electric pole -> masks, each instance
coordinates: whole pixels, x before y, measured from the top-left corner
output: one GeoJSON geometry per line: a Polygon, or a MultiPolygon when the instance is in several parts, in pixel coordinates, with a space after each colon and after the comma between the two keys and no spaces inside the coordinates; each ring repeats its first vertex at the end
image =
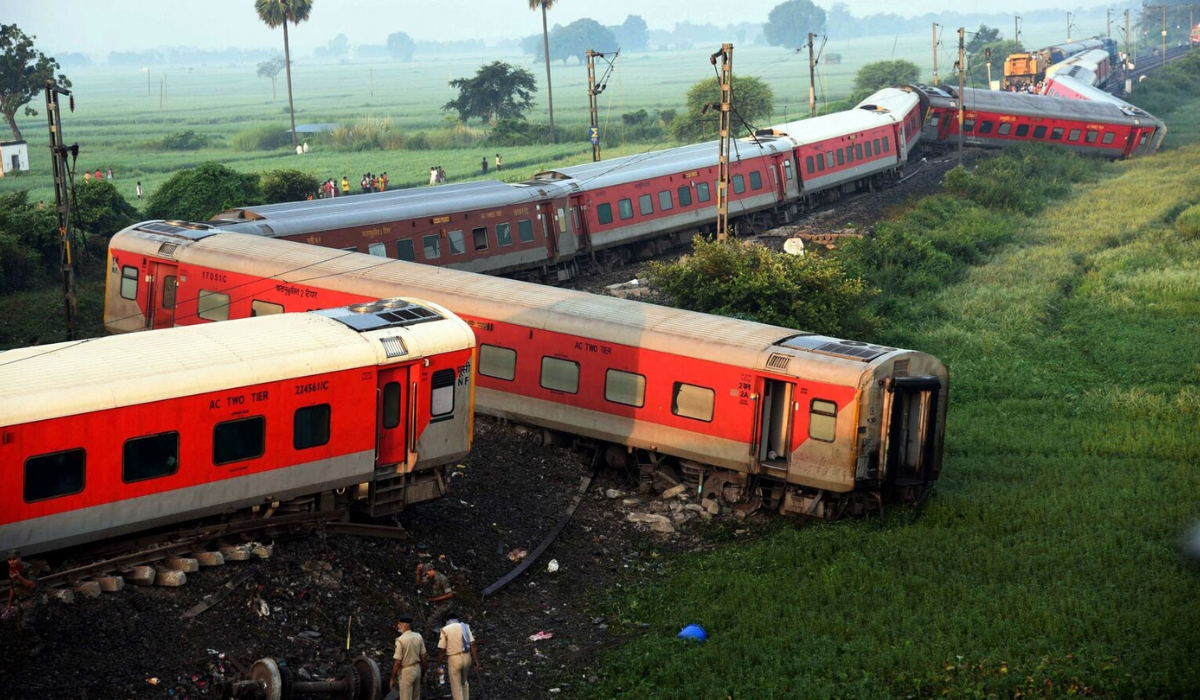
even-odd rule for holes
{"type": "Polygon", "coordinates": [[[1133,56],[1130,51],[1130,10],[1125,10],[1125,50],[1127,67],[1133,63],[1133,56]]]}
{"type": "Polygon", "coordinates": [[[1162,65],[1165,66],[1167,62],[1167,6],[1163,4],[1162,9],[1163,26],[1162,31],[1162,65]]]}
{"type": "Polygon", "coordinates": [[[1072,13],[1067,12],[1067,36],[1066,40],[1069,44],[1071,40],[1072,13]]]}
{"type": "Polygon", "coordinates": [[[1014,15],[1014,42],[1018,45],[1017,48],[1019,48],[1020,40],[1020,33],[1019,24],[1021,19],[1019,15],[1014,15]]]}
{"type": "Polygon", "coordinates": [[[599,141],[599,126],[595,66],[595,59],[598,55],[603,58],[604,54],[588,49],[586,55],[588,82],[588,92],[591,130],[590,137],[592,144],[592,154],[593,162],[599,162],[601,158],[601,151],[599,141]]]}
{"type": "Polygon", "coordinates": [[[732,79],[732,58],[733,44],[724,43],[719,51],[711,55],[710,61],[715,67],[719,58],[721,62],[719,69],[718,80],[720,92],[719,115],[719,177],[717,187],[717,240],[722,243],[728,240],[728,193],[730,178],[729,153],[731,137],[732,79]]]}
{"type": "Polygon", "coordinates": [[[816,117],[815,86],[815,65],[814,46],[815,34],[810,32],[808,36],[809,64],[810,82],[809,97],[810,117],[816,117]]]}
{"type": "MultiPolygon", "coordinates": [[[[45,80],[46,109],[49,131],[49,144],[51,151],[56,204],[55,208],[60,244],[60,267],[62,275],[65,314],[66,318],[67,340],[75,340],[75,320],[77,313],[73,256],[71,249],[71,233],[69,229],[69,215],[70,193],[68,178],[67,158],[68,150],[77,155],[79,146],[75,145],[68,149],[63,143],[58,98],[60,94],[70,96],[70,91],[58,86],[54,80],[45,80]]],[[[70,106],[73,112],[74,103],[71,97],[70,106]]]]}
{"type": "MultiPolygon", "coordinates": [[[[937,44],[938,40],[938,30],[939,24],[933,22],[932,29],[933,55],[933,88],[938,86],[937,44]]],[[[811,34],[810,36],[810,43],[811,41],[811,34]]]]}
{"type": "Polygon", "coordinates": [[[1106,10],[1106,23],[1107,29],[1106,34],[1108,38],[1111,38],[1111,7],[1106,10]]]}
{"type": "Polygon", "coordinates": [[[965,71],[965,27],[960,27],[958,31],[959,38],[958,47],[958,61],[957,65],[959,82],[958,97],[959,108],[958,113],[958,147],[959,163],[961,166],[963,162],[964,124],[964,107],[965,97],[964,93],[965,71]]]}

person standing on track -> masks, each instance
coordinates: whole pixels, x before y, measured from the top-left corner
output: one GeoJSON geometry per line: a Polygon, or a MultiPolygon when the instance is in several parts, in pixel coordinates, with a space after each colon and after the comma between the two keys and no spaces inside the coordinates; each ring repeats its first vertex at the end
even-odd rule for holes
{"type": "Polygon", "coordinates": [[[488,161],[485,155],[481,160],[482,175],[486,176],[488,172],[488,161]]]}
{"type": "Polygon", "coordinates": [[[447,623],[441,630],[438,646],[439,650],[438,664],[448,661],[447,667],[451,692],[454,700],[469,700],[469,673],[472,660],[476,671],[482,669],[477,654],[477,645],[471,631],[466,623],[460,622],[458,612],[450,612],[447,616],[447,623]]]}
{"type": "Polygon", "coordinates": [[[426,672],[428,660],[424,638],[412,630],[413,618],[407,614],[400,617],[397,626],[400,636],[396,639],[394,661],[389,688],[395,688],[399,694],[399,700],[410,700],[419,699],[421,694],[420,688],[421,680],[426,672]]]}

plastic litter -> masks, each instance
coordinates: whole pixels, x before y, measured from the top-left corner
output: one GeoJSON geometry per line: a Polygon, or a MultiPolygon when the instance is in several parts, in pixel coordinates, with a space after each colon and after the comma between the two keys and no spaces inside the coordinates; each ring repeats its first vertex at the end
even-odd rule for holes
{"type": "Polygon", "coordinates": [[[159,678],[155,677],[147,678],[147,683],[153,686],[157,686],[161,682],[159,678]]]}
{"type": "Polygon", "coordinates": [[[547,569],[548,573],[556,573],[560,568],[558,563],[556,559],[552,559],[547,565],[547,569]]]}
{"type": "Polygon", "coordinates": [[[553,638],[553,633],[549,633],[544,631],[539,631],[529,637],[529,641],[539,641],[553,638]]]}
{"type": "Polygon", "coordinates": [[[514,563],[525,559],[528,555],[528,551],[524,549],[513,549],[507,554],[507,558],[514,563]]]}
{"type": "Polygon", "coordinates": [[[676,638],[694,640],[704,642],[707,638],[707,634],[703,628],[695,624],[690,624],[682,629],[676,638]]]}

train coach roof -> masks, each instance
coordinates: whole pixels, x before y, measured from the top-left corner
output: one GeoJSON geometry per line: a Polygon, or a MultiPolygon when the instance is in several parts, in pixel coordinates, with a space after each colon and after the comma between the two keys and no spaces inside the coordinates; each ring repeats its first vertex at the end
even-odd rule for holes
{"type": "MultiPolygon", "coordinates": [[[[787,135],[799,145],[805,145],[850,135],[868,129],[889,125],[903,120],[905,113],[891,110],[854,109],[846,111],[787,123],[773,127],[778,131],[787,135]]],[[[914,96],[910,108],[918,102],[914,96]]]]}
{"type": "MultiPolygon", "coordinates": [[[[342,321],[308,313],[285,314],[18,349],[0,353],[0,426],[12,425],[298,377],[373,365],[384,360],[382,347],[373,337],[350,330],[342,321]]],[[[389,330],[386,334],[402,337],[408,352],[405,359],[416,359],[438,346],[438,337],[425,326],[389,330]]],[[[470,334],[464,323],[458,322],[464,337],[470,334]]]]}
{"type": "MultiPolygon", "coordinates": [[[[770,352],[787,352],[814,357],[818,354],[795,342],[782,351],[779,344],[802,335],[812,340],[815,348],[838,340],[758,323],[450,269],[333,250],[298,243],[222,233],[181,244],[175,255],[181,265],[196,265],[287,281],[293,269],[298,280],[339,278],[338,290],[379,299],[400,294],[431,300],[460,315],[500,321],[622,345],[692,357],[707,357],[747,367],[765,368],[770,352]]],[[[870,364],[862,359],[820,355],[820,362],[804,363],[805,377],[854,386],[870,364]]],[[[131,235],[117,234],[112,241],[112,249],[152,255],[162,243],[131,228],[131,235]]],[[[316,283],[328,289],[332,284],[316,283]]]]}
{"type": "MultiPolygon", "coordinates": [[[[682,147],[653,151],[636,155],[567,167],[538,173],[530,183],[542,184],[560,181],[577,184],[577,189],[596,190],[611,186],[718,165],[718,150],[716,140],[682,147]]],[[[785,152],[790,149],[791,143],[774,136],[738,139],[735,146],[731,148],[731,163],[773,153],[785,152]]]]}
{"type": "Polygon", "coordinates": [[[430,217],[451,213],[501,207],[536,201],[546,196],[555,196],[555,188],[532,189],[491,180],[483,180],[455,184],[399,190],[326,199],[247,207],[222,212],[211,220],[227,231],[268,236],[292,235],[348,227],[367,226],[381,223],[430,217]]]}
{"type": "MultiPolygon", "coordinates": [[[[1101,102],[1018,93],[964,88],[965,108],[969,111],[985,111],[1036,117],[1066,119],[1106,123],[1128,124],[1135,119],[1143,122],[1161,123],[1158,119],[1131,105],[1120,105],[1114,102],[1101,102]]],[[[956,92],[944,91],[938,88],[920,88],[928,94],[935,105],[941,107],[957,107],[956,92]]]]}

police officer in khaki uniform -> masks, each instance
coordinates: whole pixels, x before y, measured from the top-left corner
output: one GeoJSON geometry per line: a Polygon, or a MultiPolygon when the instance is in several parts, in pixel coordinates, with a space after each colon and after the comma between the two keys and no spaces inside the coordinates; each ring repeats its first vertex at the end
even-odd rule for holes
{"type": "Polygon", "coordinates": [[[421,693],[420,686],[422,678],[426,672],[427,662],[426,645],[423,637],[412,630],[413,618],[409,615],[401,615],[396,628],[401,634],[396,641],[393,667],[389,687],[398,689],[400,700],[419,700],[421,693]]]}
{"type": "Polygon", "coordinates": [[[469,672],[472,661],[477,672],[481,668],[477,653],[477,646],[473,634],[467,625],[459,620],[459,615],[452,611],[447,613],[447,623],[441,630],[438,646],[439,650],[438,664],[447,663],[450,688],[454,700],[469,700],[469,672]]]}

